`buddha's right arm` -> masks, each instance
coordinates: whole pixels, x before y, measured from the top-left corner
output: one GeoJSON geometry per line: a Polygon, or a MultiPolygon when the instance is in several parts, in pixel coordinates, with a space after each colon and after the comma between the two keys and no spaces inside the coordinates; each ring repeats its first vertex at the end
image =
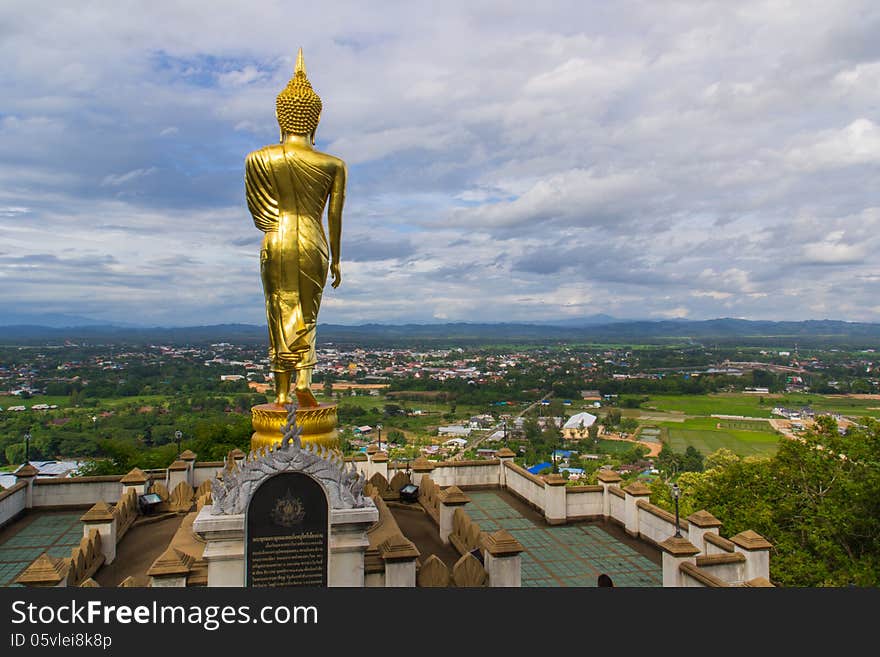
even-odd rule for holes
{"type": "Polygon", "coordinates": [[[245,171],[245,180],[247,204],[257,228],[264,232],[269,232],[277,229],[279,216],[278,205],[272,182],[272,178],[264,160],[258,153],[254,152],[247,156],[245,171]]]}

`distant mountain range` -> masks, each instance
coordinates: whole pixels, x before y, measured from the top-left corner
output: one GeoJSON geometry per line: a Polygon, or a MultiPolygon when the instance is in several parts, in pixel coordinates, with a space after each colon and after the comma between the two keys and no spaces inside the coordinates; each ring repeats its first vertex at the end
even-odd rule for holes
{"type": "MultiPolygon", "coordinates": [[[[125,322],[98,320],[82,316],[57,313],[47,313],[41,314],[8,312],[0,316],[0,330],[4,327],[33,327],[66,329],[88,327],[99,327],[108,329],[116,327],[148,329],[153,329],[158,327],[141,324],[136,324],[125,322]]],[[[558,320],[522,321],[517,324],[568,327],[579,327],[624,322],[632,320],[623,320],[604,314],[596,314],[588,316],[558,320]]],[[[443,327],[444,323],[435,322],[427,325],[443,327]]],[[[252,326],[243,324],[221,325],[225,326],[252,326]]]]}
{"type": "MultiPolygon", "coordinates": [[[[28,313],[4,312],[0,318],[0,327],[11,326],[37,326],[47,328],[78,328],[88,326],[107,326],[111,324],[104,320],[96,320],[91,318],[75,315],[56,313],[44,313],[40,314],[28,313]]],[[[135,325],[124,322],[112,322],[113,326],[119,326],[126,327],[135,325]]]]}
{"type": "MultiPolygon", "coordinates": [[[[681,320],[621,320],[603,314],[577,319],[509,323],[464,323],[388,325],[375,323],[352,326],[332,324],[319,325],[319,343],[353,343],[367,345],[391,343],[461,344],[511,342],[547,342],[568,341],[613,343],[666,342],[674,340],[768,344],[798,342],[804,344],[826,342],[873,346],[880,344],[880,324],[848,322],[833,320],[784,321],[757,321],[727,318],[697,321],[681,320]]],[[[0,326],[0,343],[32,343],[73,341],[142,343],[264,342],[267,335],[265,326],[237,324],[185,327],[136,327],[93,323],[62,327],[38,324],[10,324],[4,317],[6,326],[0,326]]]]}

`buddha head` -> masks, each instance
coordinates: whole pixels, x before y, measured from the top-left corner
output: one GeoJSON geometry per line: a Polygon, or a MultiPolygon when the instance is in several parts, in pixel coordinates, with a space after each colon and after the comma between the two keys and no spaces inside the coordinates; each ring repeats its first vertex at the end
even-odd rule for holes
{"type": "Polygon", "coordinates": [[[313,89],[306,75],[302,49],[298,53],[294,75],[283,90],[278,94],[276,101],[276,117],[283,134],[288,134],[309,136],[313,145],[315,142],[315,132],[319,121],[322,108],[322,103],[320,98],[313,89]]]}

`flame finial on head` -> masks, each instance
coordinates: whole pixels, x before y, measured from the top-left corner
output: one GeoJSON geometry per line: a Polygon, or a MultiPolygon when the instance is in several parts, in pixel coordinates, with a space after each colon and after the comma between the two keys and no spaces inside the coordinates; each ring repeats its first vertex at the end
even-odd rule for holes
{"type": "Polygon", "coordinates": [[[305,67],[302,47],[300,47],[298,51],[294,72],[295,76],[301,73],[303,76],[307,76],[306,68],[305,67]]]}
{"type": "Polygon", "coordinates": [[[283,90],[278,95],[276,101],[276,115],[279,125],[284,132],[297,135],[313,135],[318,125],[322,108],[322,103],[320,98],[313,89],[307,77],[302,48],[300,48],[297,56],[294,74],[283,90]]]}

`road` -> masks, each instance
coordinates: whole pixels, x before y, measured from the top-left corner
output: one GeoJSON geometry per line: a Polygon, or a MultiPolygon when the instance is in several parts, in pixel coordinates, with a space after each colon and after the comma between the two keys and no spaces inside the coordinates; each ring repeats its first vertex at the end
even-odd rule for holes
{"type": "MultiPolygon", "coordinates": [[[[460,460],[465,452],[469,450],[478,448],[483,441],[498,430],[504,427],[504,421],[500,421],[488,430],[482,435],[478,437],[471,443],[469,443],[458,450],[454,455],[450,456],[447,460],[451,461],[460,460]]],[[[552,391],[544,396],[521,411],[512,419],[514,420],[524,415],[545,400],[549,399],[553,395],[552,391]]],[[[507,421],[512,422],[512,420],[507,421]]]]}

